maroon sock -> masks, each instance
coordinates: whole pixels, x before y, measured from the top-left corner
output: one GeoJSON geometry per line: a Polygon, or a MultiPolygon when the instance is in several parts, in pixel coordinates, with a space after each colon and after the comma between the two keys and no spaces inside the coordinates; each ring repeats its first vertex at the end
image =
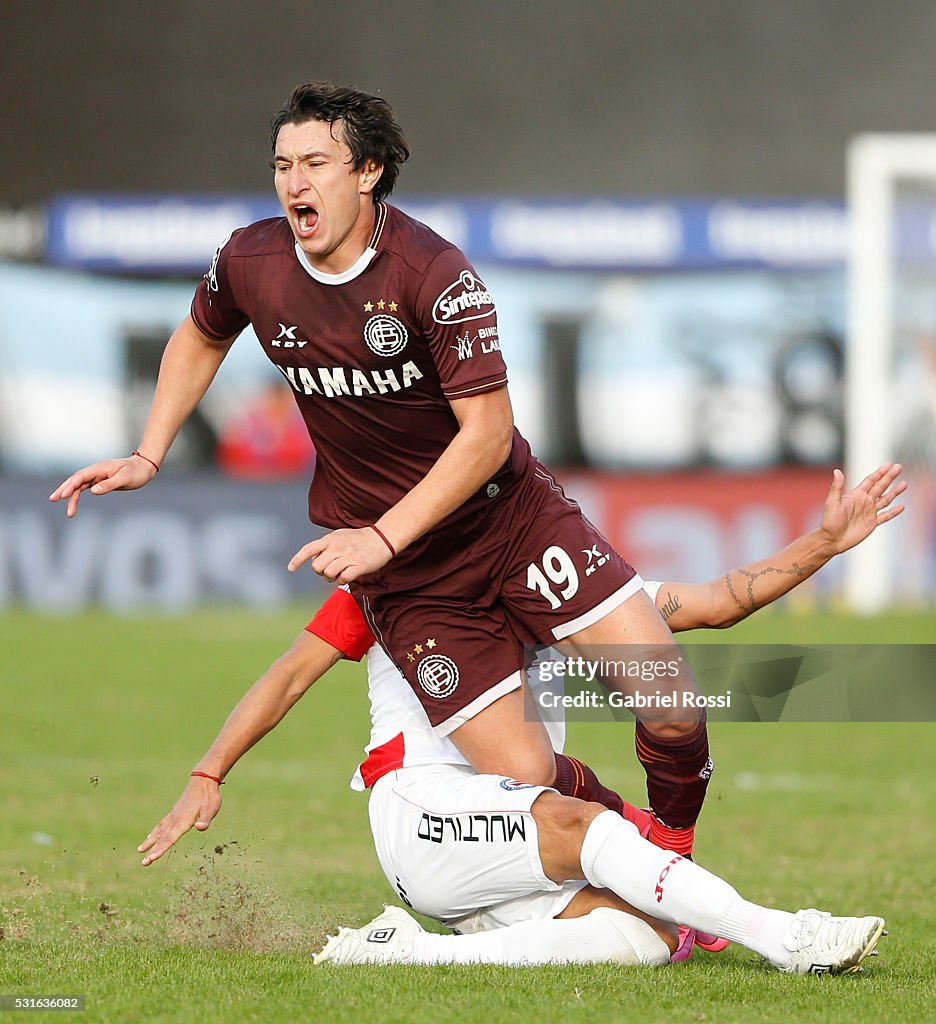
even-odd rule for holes
{"type": "Polygon", "coordinates": [[[674,739],[662,739],[650,733],[643,724],[638,722],[636,730],[636,745],[637,755],[647,774],[647,790],[651,809],[665,831],[691,830],[695,824],[703,803],[708,782],[714,767],[709,755],[706,724],[703,720],[690,734],[674,739]]]}
{"type": "Polygon", "coordinates": [[[626,801],[614,791],[602,785],[595,773],[590,767],[576,758],[556,753],[555,757],[556,763],[556,777],[553,787],[562,795],[601,804],[632,822],[640,829],[647,826],[647,813],[626,801]]]}

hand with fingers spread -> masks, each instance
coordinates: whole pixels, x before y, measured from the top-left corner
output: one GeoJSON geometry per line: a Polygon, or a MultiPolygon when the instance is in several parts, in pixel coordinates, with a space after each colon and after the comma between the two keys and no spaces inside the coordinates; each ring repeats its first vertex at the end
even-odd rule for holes
{"type": "Polygon", "coordinates": [[[127,458],[99,461],[71,475],[48,497],[51,502],[67,500],[66,517],[71,518],[76,515],[81,493],[86,490],[98,496],[117,490],[134,490],[145,486],[158,472],[158,464],[141,454],[136,452],[127,458]]]}
{"type": "Polygon", "coordinates": [[[147,866],[158,859],[174,845],[176,841],[193,827],[200,831],[206,831],[221,808],[220,785],[208,777],[193,776],[174,807],[151,831],[136,850],[146,854],[141,865],[147,866]]]}
{"type": "Polygon", "coordinates": [[[389,542],[377,527],[367,527],[360,529],[339,529],[307,544],[294,554],[288,564],[289,571],[293,572],[309,561],[313,570],[332,582],[347,583],[381,568],[388,563],[395,553],[389,542]]]}
{"type": "Polygon", "coordinates": [[[903,468],[900,464],[885,463],[862,480],[855,488],[846,492],[844,476],[840,470],[834,469],[832,484],[824,505],[820,529],[826,536],[833,552],[839,554],[850,549],[868,537],[880,524],[892,520],[904,511],[905,505],[892,505],[893,501],[907,490],[908,483],[898,480],[903,468]]]}

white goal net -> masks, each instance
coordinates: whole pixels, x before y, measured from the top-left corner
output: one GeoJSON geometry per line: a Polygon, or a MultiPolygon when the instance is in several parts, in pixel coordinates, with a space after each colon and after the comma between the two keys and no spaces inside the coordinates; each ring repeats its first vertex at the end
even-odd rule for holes
{"type": "Polygon", "coordinates": [[[932,604],[936,595],[936,135],[872,134],[854,138],[848,152],[848,190],[850,245],[848,269],[849,329],[846,359],[846,476],[853,483],[883,461],[901,461],[910,487],[905,515],[849,554],[845,570],[845,594],[850,609],[863,615],[879,612],[893,604],[912,605],[932,604]]]}

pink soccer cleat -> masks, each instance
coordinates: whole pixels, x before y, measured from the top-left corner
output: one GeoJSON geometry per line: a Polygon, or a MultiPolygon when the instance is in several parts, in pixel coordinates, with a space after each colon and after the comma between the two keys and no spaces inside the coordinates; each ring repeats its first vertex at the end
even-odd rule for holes
{"type": "Polygon", "coordinates": [[[671,963],[682,962],[691,957],[695,945],[708,952],[721,952],[730,944],[728,940],[706,933],[697,931],[686,926],[679,926],[678,933],[679,943],[677,949],[671,956],[671,963]]]}
{"type": "Polygon", "coordinates": [[[678,945],[676,951],[670,956],[670,963],[676,963],[686,961],[691,957],[695,940],[696,931],[686,926],[678,926],[678,945]]]}
{"type": "Polygon", "coordinates": [[[729,940],[706,933],[702,932],[695,932],[695,944],[701,949],[706,951],[715,953],[723,951],[730,943],[729,940]]]}

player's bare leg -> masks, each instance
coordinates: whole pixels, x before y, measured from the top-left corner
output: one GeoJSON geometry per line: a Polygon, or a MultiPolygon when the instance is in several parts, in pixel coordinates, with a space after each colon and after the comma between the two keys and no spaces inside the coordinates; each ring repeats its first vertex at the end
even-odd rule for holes
{"type": "Polygon", "coordinates": [[[495,774],[507,776],[521,782],[552,787],[556,774],[556,760],[549,736],[535,709],[531,709],[524,688],[519,688],[496,700],[450,734],[450,738],[479,774],[495,774]]]}
{"type": "Polygon", "coordinates": [[[671,953],[675,952],[678,944],[678,928],[671,923],[663,921],[639,910],[608,889],[598,889],[588,884],[577,893],[563,911],[556,916],[557,921],[585,917],[595,909],[608,908],[628,914],[647,923],[665,944],[671,953]]]}
{"type": "MultiPolygon", "coordinates": [[[[692,851],[694,828],[703,803],[708,782],[714,767],[710,757],[704,712],[697,708],[680,706],[675,708],[655,708],[637,715],[636,742],[637,755],[646,772],[649,803],[654,815],[649,838],[657,845],[687,855],[692,851]]],[[[673,657],[679,647],[656,607],[643,591],[639,591],[596,623],[572,635],[561,646],[586,657],[594,658],[597,651],[605,651],[610,660],[626,657],[626,644],[634,645],[642,661],[675,662],[679,675],[666,679],[667,688],[697,696],[698,691],[692,670],[685,659],[673,657]]],[[[614,677],[609,674],[604,680],[605,685],[630,695],[644,691],[651,695],[660,688],[660,679],[646,682],[630,677],[614,677]]]]}

